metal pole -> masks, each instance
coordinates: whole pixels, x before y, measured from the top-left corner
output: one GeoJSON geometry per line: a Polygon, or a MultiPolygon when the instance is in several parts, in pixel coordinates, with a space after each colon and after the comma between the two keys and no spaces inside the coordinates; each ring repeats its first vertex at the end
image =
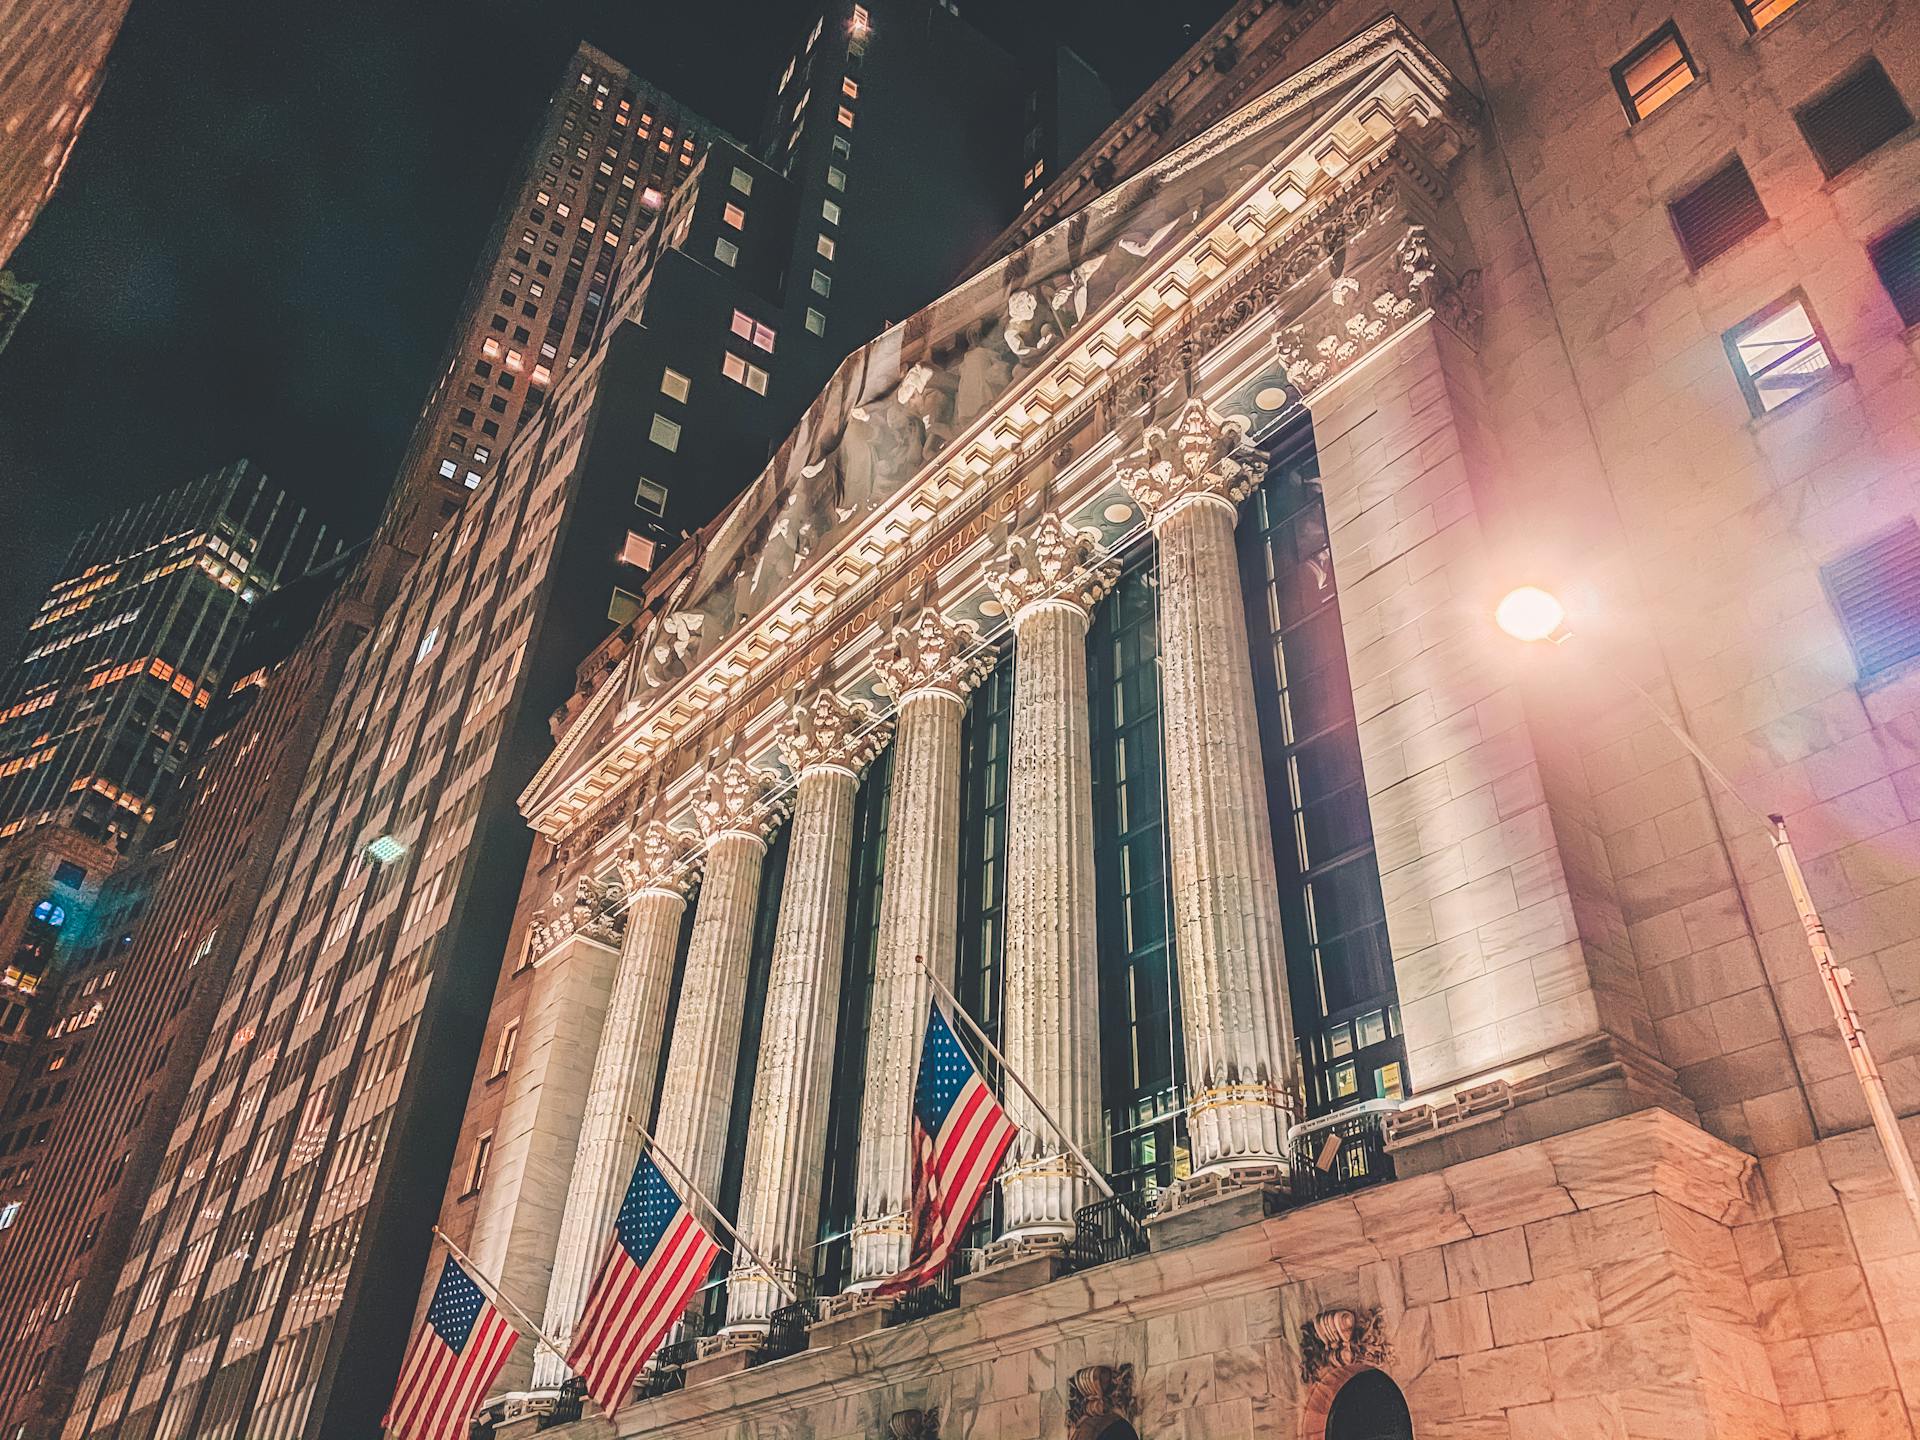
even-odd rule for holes
{"type": "Polygon", "coordinates": [[[732,1239],[744,1256],[793,1304],[801,1303],[798,1294],[780,1279],[777,1273],[751,1249],[735,1227],[671,1157],[659,1146],[657,1141],[637,1119],[628,1114],[627,1121],[639,1135],[656,1158],[662,1161],[691,1195],[699,1201],[732,1239]]]}
{"type": "Polygon", "coordinates": [[[915,955],[914,961],[931,982],[938,995],[967,1026],[987,1052],[1001,1067],[1004,1074],[1018,1087],[1042,1118],[1056,1133],[1068,1151],[1108,1199],[1118,1199],[1103,1173],[1092,1165],[1089,1159],[1042,1103],[1020,1075],[1009,1065],[1004,1056],[929,967],[923,956],[915,955]]]}
{"type": "Polygon", "coordinates": [[[1887,1161],[1916,1225],[1920,1230],[1920,1175],[1893,1105],[1850,997],[1851,971],[1838,964],[1795,853],[1784,818],[1777,814],[1762,816],[1718,766],[1708,757],[1679,720],[1668,713],[1647,691],[1624,672],[1602,659],[1602,667],[1641,698],[1651,712],[1734,801],[1756,820],[1765,823],[1778,862],[1792,896],[1811,952],[1887,1161]]]}
{"type": "Polygon", "coordinates": [[[1850,997],[1851,971],[1836,963],[1828,935],[1816,909],[1792,844],[1783,816],[1769,816],[1771,837],[1776,857],[1792,893],[1805,935],[1884,1151],[1916,1225],[1920,1229],[1920,1178],[1883,1078],[1872,1055],[1850,997]]]}
{"type": "Polygon", "coordinates": [[[481,1271],[475,1262],[436,1224],[431,1232],[442,1241],[483,1291],[510,1310],[527,1326],[537,1344],[543,1345],[564,1362],[567,1355],[533,1320],[481,1271]]]}

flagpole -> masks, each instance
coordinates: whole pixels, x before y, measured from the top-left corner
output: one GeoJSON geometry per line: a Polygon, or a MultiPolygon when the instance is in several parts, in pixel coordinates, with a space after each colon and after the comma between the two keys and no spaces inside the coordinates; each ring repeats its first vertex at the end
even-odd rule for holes
{"type": "Polygon", "coordinates": [[[921,955],[915,954],[914,961],[931,982],[940,998],[963,1021],[1003,1072],[1020,1090],[1041,1117],[1056,1133],[1068,1151],[1109,1200],[1118,1198],[1103,1173],[1097,1169],[986,1034],[934,972],[921,955]]]}
{"type": "Polygon", "coordinates": [[[629,1114],[626,1121],[639,1135],[656,1158],[665,1162],[674,1175],[731,1237],[743,1255],[793,1304],[800,1304],[800,1298],[748,1245],[735,1227],[677,1163],[660,1147],[656,1139],[639,1121],[629,1114]]]}
{"type": "Polygon", "coordinates": [[[528,1328],[537,1344],[542,1344],[564,1362],[566,1358],[565,1351],[548,1336],[541,1327],[537,1324],[495,1284],[483,1274],[475,1263],[437,1224],[432,1227],[432,1233],[442,1241],[484,1292],[513,1312],[528,1328]]]}

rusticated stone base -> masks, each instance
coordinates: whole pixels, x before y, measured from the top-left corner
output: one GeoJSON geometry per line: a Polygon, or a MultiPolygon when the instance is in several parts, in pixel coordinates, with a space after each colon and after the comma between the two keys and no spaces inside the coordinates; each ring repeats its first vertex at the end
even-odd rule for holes
{"type": "Polygon", "coordinates": [[[1886,1316],[1910,1314],[1920,1247],[1869,1136],[1847,1136],[1761,1164],[1668,1111],[1653,1109],[1219,1230],[1216,1234],[887,1329],[872,1305],[814,1328],[808,1352],[625,1408],[621,1436],[729,1440],[745,1435],[870,1436],[902,1409],[938,1409],[943,1427],[976,1440],[1055,1440],[1069,1433],[1070,1378],[1092,1366],[1131,1367],[1127,1392],[1138,1434],[1194,1440],[1320,1435],[1334,1395],[1360,1368],[1382,1369],[1404,1392],[1420,1439],[1685,1436],[1705,1440],[1913,1440],[1902,1384],[1920,1381],[1913,1344],[1886,1316]]]}

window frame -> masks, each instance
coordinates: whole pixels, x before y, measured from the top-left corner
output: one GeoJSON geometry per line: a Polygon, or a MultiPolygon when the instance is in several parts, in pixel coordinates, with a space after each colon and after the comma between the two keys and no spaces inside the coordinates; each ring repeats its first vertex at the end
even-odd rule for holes
{"type": "Polygon", "coordinates": [[[1790,409],[1809,397],[1824,392],[1851,374],[1840,362],[1831,341],[1803,288],[1795,287],[1722,333],[1722,342],[1728,361],[1754,420],[1762,420],[1790,409]],[[1778,360],[1757,373],[1749,371],[1740,356],[1738,345],[1743,337],[1795,307],[1803,309],[1813,333],[1813,343],[1818,345],[1828,362],[1825,376],[1770,408],[1765,406],[1756,382],[1784,362],[1778,360]]]}
{"type": "MultiPolygon", "coordinates": [[[[1631,126],[1637,126],[1670,104],[1705,76],[1695,60],[1675,20],[1670,18],[1634,47],[1611,68],[1610,73],[1616,93],[1631,126]],[[1649,110],[1641,111],[1636,94],[1627,83],[1627,72],[1637,62],[1647,57],[1667,38],[1674,42],[1690,78],[1685,86],[1649,110]]],[[[1648,84],[1639,94],[1650,93],[1657,86],[1648,84]]],[[[1669,70],[1659,78],[1663,80],[1673,72],[1669,70]]]]}

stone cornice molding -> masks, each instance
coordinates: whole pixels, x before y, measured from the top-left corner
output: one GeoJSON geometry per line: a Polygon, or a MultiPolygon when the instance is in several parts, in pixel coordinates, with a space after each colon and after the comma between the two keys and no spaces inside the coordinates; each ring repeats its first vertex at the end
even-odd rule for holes
{"type": "Polygon", "coordinates": [[[960,703],[988,675],[997,661],[993,650],[982,645],[977,629],[969,623],[951,621],[932,605],[920,605],[909,618],[896,617],[872,659],[880,688],[900,704],[918,696],[935,696],[960,703]]]}
{"type": "Polygon", "coordinates": [[[709,847],[724,836],[745,836],[763,844],[786,812],[786,799],[775,795],[776,776],[753,767],[737,755],[717,755],[710,759],[691,808],[703,843],[709,847]]]}
{"type": "Polygon", "coordinates": [[[1073,529],[1057,511],[1049,511],[1023,533],[1009,536],[985,572],[987,586],[1017,630],[1024,616],[1042,605],[1064,605],[1087,615],[1113,587],[1120,574],[1120,562],[1100,547],[1097,533],[1073,529]]]}
{"type": "Polygon", "coordinates": [[[868,704],[847,700],[830,689],[820,688],[808,699],[796,699],[775,741],[785,764],[799,778],[814,770],[837,770],[858,777],[888,743],[892,730],[891,721],[880,718],[868,704]]]}
{"type": "Polygon", "coordinates": [[[1117,466],[1118,479],[1156,529],[1189,503],[1219,503],[1235,511],[1261,478],[1248,460],[1252,454],[1245,440],[1246,425],[1241,420],[1216,418],[1201,399],[1188,400],[1172,423],[1147,428],[1140,447],[1117,466]]]}
{"type": "Polygon", "coordinates": [[[647,892],[670,893],[684,897],[691,888],[699,872],[699,857],[692,850],[686,838],[658,819],[647,822],[640,827],[620,860],[620,874],[629,896],[647,892]]]}

